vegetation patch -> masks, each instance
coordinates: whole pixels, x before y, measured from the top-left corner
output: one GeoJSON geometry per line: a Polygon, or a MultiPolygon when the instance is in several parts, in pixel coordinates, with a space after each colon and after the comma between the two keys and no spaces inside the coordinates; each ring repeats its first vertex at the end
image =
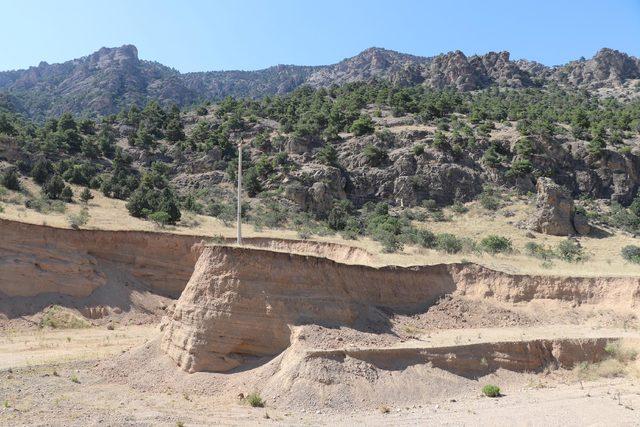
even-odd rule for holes
{"type": "Polygon", "coordinates": [[[82,317],[77,315],[70,310],[57,305],[53,305],[45,310],[40,321],[39,326],[42,328],[47,327],[55,329],[77,329],[90,327],[90,323],[82,317]]]}
{"type": "Polygon", "coordinates": [[[494,398],[496,397],[500,397],[501,395],[501,391],[499,387],[495,385],[490,384],[486,384],[482,389],[482,392],[485,396],[494,398]]]}

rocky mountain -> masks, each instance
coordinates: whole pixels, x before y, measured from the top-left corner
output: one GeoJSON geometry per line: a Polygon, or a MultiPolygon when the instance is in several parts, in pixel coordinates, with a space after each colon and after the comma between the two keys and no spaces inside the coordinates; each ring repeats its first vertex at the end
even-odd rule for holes
{"type": "Polygon", "coordinates": [[[139,59],[136,46],[127,45],[116,48],[103,48],[88,56],[58,64],[41,63],[28,69],[0,72],[0,106],[8,106],[31,117],[40,119],[67,111],[92,116],[115,113],[123,107],[135,104],[142,105],[154,98],[166,106],[173,103],[183,106],[209,100],[217,100],[228,96],[256,98],[267,95],[287,93],[304,84],[320,87],[359,81],[386,80],[399,85],[423,84],[435,88],[453,87],[463,91],[482,89],[493,85],[515,88],[534,86],[554,81],[564,84],[591,88],[620,85],[627,80],[640,78],[640,59],[609,49],[602,49],[592,59],[574,61],[562,66],[552,68],[527,60],[512,61],[508,52],[492,52],[468,57],[460,51],[451,52],[433,57],[421,57],[379,48],[370,48],[353,57],[332,65],[322,66],[279,65],[258,71],[222,71],[183,73],[158,63],[139,59]]]}

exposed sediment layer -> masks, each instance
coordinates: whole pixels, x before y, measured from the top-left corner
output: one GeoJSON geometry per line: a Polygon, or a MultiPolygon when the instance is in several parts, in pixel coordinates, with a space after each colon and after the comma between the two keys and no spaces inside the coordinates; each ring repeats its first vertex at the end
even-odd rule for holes
{"type": "MultiPolygon", "coordinates": [[[[158,294],[173,298],[178,298],[191,276],[201,249],[201,242],[210,240],[209,237],[152,232],[130,231],[80,230],[65,229],[0,219],[0,294],[9,297],[31,297],[44,294],[61,294],[79,298],[86,297],[109,281],[135,282],[158,294]]],[[[362,249],[339,244],[264,238],[245,238],[245,244],[253,246],[295,252],[311,253],[321,256],[346,262],[371,262],[375,257],[362,249]]]]}
{"type": "Polygon", "coordinates": [[[294,325],[315,324],[331,327],[347,326],[359,330],[388,331],[390,327],[385,313],[392,312],[408,314],[422,313],[437,300],[446,295],[513,303],[552,300],[624,310],[634,310],[640,301],[640,279],[608,277],[591,278],[513,275],[495,271],[471,263],[407,267],[388,266],[379,268],[341,263],[324,258],[256,249],[222,246],[207,246],[203,250],[190,280],[165,326],[162,348],[186,371],[226,371],[241,365],[253,357],[275,355],[288,347],[291,340],[290,327],[294,325]]]}
{"type": "Polygon", "coordinates": [[[22,223],[0,219],[0,272],[0,292],[8,297],[30,297],[42,294],[61,294],[77,297],[86,297],[110,280],[131,280],[146,286],[152,291],[165,296],[178,297],[190,277],[199,254],[198,244],[204,239],[198,236],[171,235],[161,233],[126,231],[74,230],[22,223]]]}

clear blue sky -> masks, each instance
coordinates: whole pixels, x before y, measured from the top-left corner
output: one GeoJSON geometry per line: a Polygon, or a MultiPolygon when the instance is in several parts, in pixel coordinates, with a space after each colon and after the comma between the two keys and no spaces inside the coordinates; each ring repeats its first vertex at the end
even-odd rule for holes
{"type": "Polygon", "coordinates": [[[514,58],[534,59],[551,66],[582,56],[591,57],[600,47],[612,47],[640,57],[640,0],[525,1],[399,0],[392,1],[328,0],[212,0],[208,1],[134,0],[40,0],[0,0],[0,70],[23,68],[44,61],[55,63],[86,55],[104,46],[137,45],[141,59],[155,60],[184,72],[227,69],[257,69],[280,63],[310,65],[334,63],[372,46],[383,47],[408,53],[427,56],[458,49],[469,55],[494,50],[509,50],[514,58]]]}

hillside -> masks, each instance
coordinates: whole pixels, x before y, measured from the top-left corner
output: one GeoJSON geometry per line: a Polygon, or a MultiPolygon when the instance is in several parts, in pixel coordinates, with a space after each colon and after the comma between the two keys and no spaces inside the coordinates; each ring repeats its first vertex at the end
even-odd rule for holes
{"type": "MultiPolygon", "coordinates": [[[[306,86],[286,95],[260,99],[227,99],[217,104],[203,104],[194,109],[164,108],[154,101],[141,110],[135,106],[102,120],[79,119],[68,113],[40,124],[9,114],[0,115],[0,183],[22,196],[6,196],[1,207],[8,212],[15,211],[11,205],[48,215],[79,203],[89,188],[115,201],[133,217],[148,224],[188,226],[191,213],[214,217],[228,225],[235,220],[235,184],[239,141],[244,141],[244,218],[258,230],[287,228],[304,239],[338,234],[349,240],[369,238],[380,243],[385,252],[400,252],[412,246],[436,250],[441,254],[473,254],[491,252],[486,245],[501,244],[500,252],[527,251],[540,264],[565,255],[532,239],[513,246],[521,237],[509,232],[482,243],[491,233],[476,234],[472,227],[459,236],[448,212],[464,213],[469,202],[480,204],[488,216],[503,215],[521,232],[544,231],[531,220],[547,215],[542,206],[521,218],[514,218],[517,198],[525,196],[530,204],[539,203],[549,184],[564,186],[567,194],[549,193],[547,199],[559,205],[547,208],[554,234],[575,237],[566,243],[576,259],[584,260],[576,241],[621,233],[630,236],[640,233],[640,118],[640,100],[619,100],[598,97],[589,92],[561,88],[491,89],[470,92],[430,89],[422,85],[406,87],[383,82],[359,83],[316,89],[306,86]]],[[[70,221],[80,228],[87,223],[76,215],[70,221]]]]}
{"type": "Polygon", "coordinates": [[[132,105],[142,106],[151,100],[156,100],[165,107],[175,104],[182,107],[205,101],[222,100],[225,96],[259,98],[267,95],[286,94],[306,83],[316,88],[355,82],[382,80],[405,86],[421,85],[435,89],[452,88],[463,91],[477,90],[493,86],[508,88],[540,87],[556,83],[570,87],[594,89],[623,87],[626,82],[640,78],[640,60],[611,49],[601,49],[592,59],[574,61],[558,67],[549,67],[527,60],[512,61],[508,52],[490,52],[484,55],[467,56],[459,51],[428,57],[415,56],[379,48],[371,48],[335,64],[323,66],[279,65],[258,71],[219,71],[182,73],[156,62],[138,59],[138,49],[130,44],[115,48],[103,48],[90,55],[58,64],[41,63],[28,69],[0,72],[0,107],[7,106],[32,118],[41,119],[67,111],[86,116],[95,116],[115,113],[132,105]]]}

